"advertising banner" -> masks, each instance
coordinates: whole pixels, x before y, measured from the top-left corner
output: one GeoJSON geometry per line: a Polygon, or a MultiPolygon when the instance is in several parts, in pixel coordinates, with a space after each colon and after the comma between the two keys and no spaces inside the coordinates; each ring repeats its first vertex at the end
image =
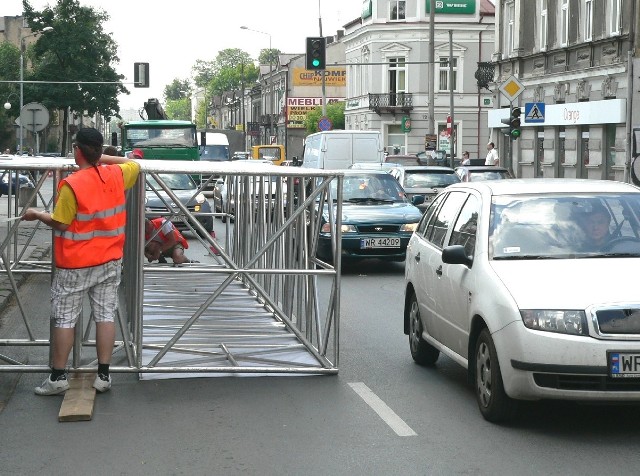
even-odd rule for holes
{"type": "Polygon", "coordinates": [[[293,68],[292,81],[294,86],[322,86],[322,74],[325,74],[325,87],[346,87],[346,68],[328,68],[323,71],[313,71],[298,67],[299,68],[293,68]]]}
{"type": "MultiPolygon", "coordinates": [[[[318,106],[322,106],[322,97],[287,97],[287,128],[304,128],[304,124],[307,114],[318,106]]],[[[344,98],[327,98],[327,105],[335,102],[344,101],[344,98]]]]}

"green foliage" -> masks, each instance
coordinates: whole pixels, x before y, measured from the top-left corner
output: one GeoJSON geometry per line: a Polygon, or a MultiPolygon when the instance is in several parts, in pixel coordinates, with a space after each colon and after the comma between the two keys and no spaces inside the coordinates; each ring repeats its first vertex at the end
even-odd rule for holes
{"type": "Polygon", "coordinates": [[[28,52],[33,68],[25,73],[25,79],[41,81],[75,81],[79,83],[63,84],[31,84],[24,87],[25,103],[36,101],[42,103],[51,110],[60,109],[65,111],[64,125],[68,124],[67,109],[92,115],[97,113],[108,119],[119,114],[118,93],[129,93],[121,82],[125,76],[117,74],[113,65],[119,61],[117,54],[117,45],[108,33],[104,32],[103,25],[109,18],[105,11],[79,5],[79,0],[57,0],[52,8],[49,4],[40,12],[34,10],[27,0],[23,0],[24,17],[33,31],[40,31],[47,26],[51,26],[54,30],[38,36],[36,42],[28,52]],[[94,84],[98,82],[108,84],[94,84]]]}
{"type": "MultiPolygon", "coordinates": [[[[341,101],[328,104],[326,108],[326,115],[331,121],[333,126],[332,130],[340,130],[344,129],[344,118],[345,102],[341,101]]],[[[305,129],[309,134],[318,132],[318,122],[322,115],[322,107],[318,106],[307,114],[305,121],[305,129]]]]}
{"type": "Polygon", "coordinates": [[[164,93],[164,97],[165,101],[174,100],[178,100],[186,98],[190,95],[191,88],[189,80],[185,79],[181,80],[176,77],[169,85],[165,86],[164,93]]]}
{"type": "Polygon", "coordinates": [[[278,60],[278,56],[282,53],[279,49],[261,49],[258,59],[259,64],[263,64],[265,65],[269,64],[276,65],[278,60]]]}
{"type": "Polygon", "coordinates": [[[196,117],[196,127],[200,129],[204,129],[207,128],[206,119],[207,118],[206,113],[205,103],[201,101],[201,102],[198,103],[197,110],[195,111],[196,117]]]}
{"type": "Polygon", "coordinates": [[[184,120],[191,121],[191,102],[189,98],[183,98],[181,99],[173,100],[169,99],[167,100],[164,108],[169,120],[184,120]]]}
{"type": "Polygon", "coordinates": [[[4,151],[7,148],[15,149],[15,145],[11,139],[12,135],[13,121],[19,114],[19,73],[19,61],[20,53],[18,48],[8,42],[0,42],[0,80],[5,81],[16,81],[16,83],[0,83],[0,151],[4,151]],[[12,106],[10,110],[5,110],[3,106],[8,101],[12,106]]]}

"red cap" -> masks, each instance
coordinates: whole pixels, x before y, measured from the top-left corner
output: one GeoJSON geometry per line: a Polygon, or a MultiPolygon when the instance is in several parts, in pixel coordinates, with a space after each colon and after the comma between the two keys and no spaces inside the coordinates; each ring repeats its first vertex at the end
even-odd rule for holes
{"type": "Polygon", "coordinates": [[[135,158],[142,159],[144,158],[144,154],[143,150],[135,148],[131,153],[131,155],[135,158]]]}

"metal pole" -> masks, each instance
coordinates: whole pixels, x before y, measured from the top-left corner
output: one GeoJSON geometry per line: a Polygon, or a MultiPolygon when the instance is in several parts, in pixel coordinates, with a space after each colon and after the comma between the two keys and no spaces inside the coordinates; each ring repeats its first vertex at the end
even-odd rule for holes
{"type": "Polygon", "coordinates": [[[20,41],[20,97],[19,120],[19,154],[22,155],[23,149],[23,127],[21,114],[24,103],[23,84],[24,86],[24,40],[25,36],[20,41]]]}
{"type": "MultiPolygon", "coordinates": [[[[322,92],[322,116],[325,117],[326,115],[326,79],[325,70],[322,70],[321,90],[322,92]]],[[[319,36],[321,37],[323,36],[322,27],[322,23],[320,7],[320,0],[318,0],[319,24],[319,36]]],[[[326,53],[326,46],[325,51],[326,53]]]]}
{"type": "Polygon", "coordinates": [[[435,29],[434,25],[435,13],[435,0],[430,0],[429,35],[429,49],[428,60],[429,64],[428,69],[428,79],[429,83],[428,88],[428,100],[429,104],[428,109],[428,116],[427,133],[433,135],[435,132],[435,121],[434,94],[435,82],[434,45],[435,29]]]}
{"type": "Polygon", "coordinates": [[[449,79],[450,101],[451,132],[450,143],[450,168],[455,166],[454,162],[456,149],[455,145],[456,139],[456,133],[454,113],[454,97],[453,93],[454,89],[453,64],[453,54],[452,37],[453,31],[449,29],[449,79]]]}
{"type": "MultiPolygon", "coordinates": [[[[268,87],[270,112],[269,113],[269,136],[273,134],[273,111],[274,107],[273,102],[273,90],[272,65],[273,61],[272,52],[272,38],[271,34],[267,34],[269,35],[269,67],[270,65],[269,74],[269,82],[268,87]]],[[[267,143],[267,144],[271,144],[270,136],[267,143]]]]}

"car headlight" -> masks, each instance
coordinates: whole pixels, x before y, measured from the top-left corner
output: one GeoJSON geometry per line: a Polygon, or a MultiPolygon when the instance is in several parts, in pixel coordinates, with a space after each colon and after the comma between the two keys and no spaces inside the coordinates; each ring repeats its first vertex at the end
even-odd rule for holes
{"type": "Polygon", "coordinates": [[[400,231],[403,232],[414,232],[416,229],[418,224],[417,222],[415,223],[411,223],[405,224],[400,227],[400,231]]]}
{"type": "Polygon", "coordinates": [[[575,335],[588,335],[588,330],[586,316],[584,311],[576,310],[521,310],[520,312],[524,325],[530,329],[575,335]]]}
{"type": "MultiPolygon", "coordinates": [[[[343,234],[346,233],[353,233],[357,232],[357,231],[354,225],[348,225],[345,224],[341,225],[341,231],[343,234]]],[[[321,229],[321,233],[325,233],[330,234],[332,230],[330,223],[326,223],[322,225],[321,229]]]]}
{"type": "Polygon", "coordinates": [[[204,203],[206,199],[203,193],[198,193],[195,198],[196,202],[199,204],[200,204],[204,203]]]}

